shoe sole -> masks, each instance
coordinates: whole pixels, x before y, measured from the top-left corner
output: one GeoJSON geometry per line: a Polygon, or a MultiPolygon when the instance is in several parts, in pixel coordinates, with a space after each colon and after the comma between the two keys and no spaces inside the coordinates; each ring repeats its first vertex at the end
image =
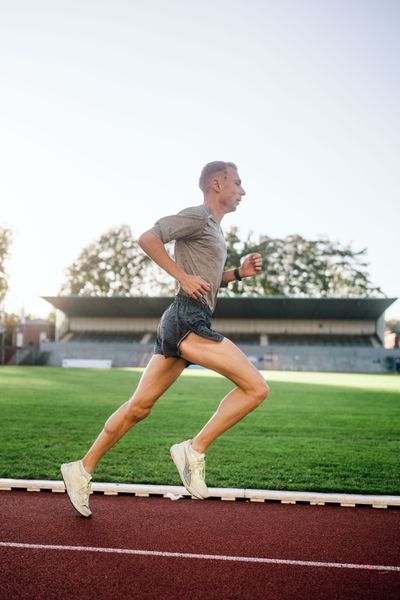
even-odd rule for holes
{"type": "Polygon", "coordinates": [[[205,498],[202,496],[189,485],[186,482],[183,475],[185,463],[182,459],[180,455],[181,455],[181,451],[178,445],[173,445],[170,450],[171,457],[177,469],[182,482],[184,486],[191,495],[196,498],[201,500],[205,498]]]}
{"type": "Polygon", "coordinates": [[[83,512],[79,504],[75,503],[72,497],[71,496],[71,490],[67,482],[67,467],[66,465],[62,465],[60,470],[62,475],[66,491],[69,499],[72,505],[79,514],[86,518],[90,517],[92,513],[86,514],[88,513],[83,512]]]}

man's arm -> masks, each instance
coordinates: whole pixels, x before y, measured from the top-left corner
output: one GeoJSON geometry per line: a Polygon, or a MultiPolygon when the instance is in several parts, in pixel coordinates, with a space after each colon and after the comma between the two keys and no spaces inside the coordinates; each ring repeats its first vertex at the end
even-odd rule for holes
{"type": "MultiPolygon", "coordinates": [[[[243,260],[241,265],[238,269],[238,273],[241,279],[245,277],[249,277],[254,276],[260,273],[262,269],[262,258],[261,254],[257,253],[253,253],[246,256],[243,260]]],[[[221,285],[225,286],[229,283],[237,280],[235,273],[236,269],[232,270],[224,271],[222,279],[221,285]]]]}
{"type": "Polygon", "coordinates": [[[165,249],[164,243],[151,231],[147,231],[139,237],[138,244],[147,255],[159,266],[165,271],[179,282],[181,288],[192,297],[198,299],[202,297],[210,289],[210,285],[204,280],[201,277],[187,274],[170,256],[165,249]]]}

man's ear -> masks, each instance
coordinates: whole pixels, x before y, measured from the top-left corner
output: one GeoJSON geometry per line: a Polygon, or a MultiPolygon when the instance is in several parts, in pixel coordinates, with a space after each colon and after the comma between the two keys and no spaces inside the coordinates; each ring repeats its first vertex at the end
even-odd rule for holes
{"type": "Polygon", "coordinates": [[[214,177],[211,181],[211,187],[214,191],[218,192],[221,191],[221,182],[219,178],[218,177],[214,177]]]}

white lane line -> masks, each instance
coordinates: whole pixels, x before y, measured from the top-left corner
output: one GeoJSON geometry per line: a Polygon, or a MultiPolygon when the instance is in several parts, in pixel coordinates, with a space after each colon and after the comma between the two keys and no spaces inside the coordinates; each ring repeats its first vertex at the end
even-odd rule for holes
{"type": "Polygon", "coordinates": [[[354,569],[374,571],[393,571],[400,572],[400,566],[359,564],[327,562],[309,561],[255,557],[220,555],[214,555],[190,553],[172,552],[145,550],[117,548],[82,546],[56,545],[33,544],[10,542],[0,542],[0,547],[42,550],[57,550],[66,551],[91,552],[136,555],[165,557],[170,558],[181,558],[228,561],[254,563],[260,563],[284,565],[290,565],[310,567],[317,567],[347,569],[354,569]]]}

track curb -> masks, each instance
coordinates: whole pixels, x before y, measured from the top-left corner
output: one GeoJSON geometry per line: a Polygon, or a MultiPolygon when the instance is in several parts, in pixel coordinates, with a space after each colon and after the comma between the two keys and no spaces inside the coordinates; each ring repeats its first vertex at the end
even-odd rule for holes
{"type": "MultiPolygon", "coordinates": [[[[315,506],[334,505],[339,505],[343,507],[369,506],[375,508],[400,507],[400,496],[380,495],[371,495],[290,491],[246,489],[224,488],[209,488],[210,497],[227,501],[246,500],[253,502],[264,502],[273,501],[288,504],[304,503],[315,506]]],[[[180,486],[91,482],[92,492],[101,493],[107,495],[130,494],[140,497],[161,496],[173,499],[191,496],[183,486],[180,486]]],[[[8,491],[22,489],[31,492],[38,492],[48,490],[61,493],[65,492],[64,482],[57,480],[40,480],[0,478],[0,491],[8,491]]]]}

